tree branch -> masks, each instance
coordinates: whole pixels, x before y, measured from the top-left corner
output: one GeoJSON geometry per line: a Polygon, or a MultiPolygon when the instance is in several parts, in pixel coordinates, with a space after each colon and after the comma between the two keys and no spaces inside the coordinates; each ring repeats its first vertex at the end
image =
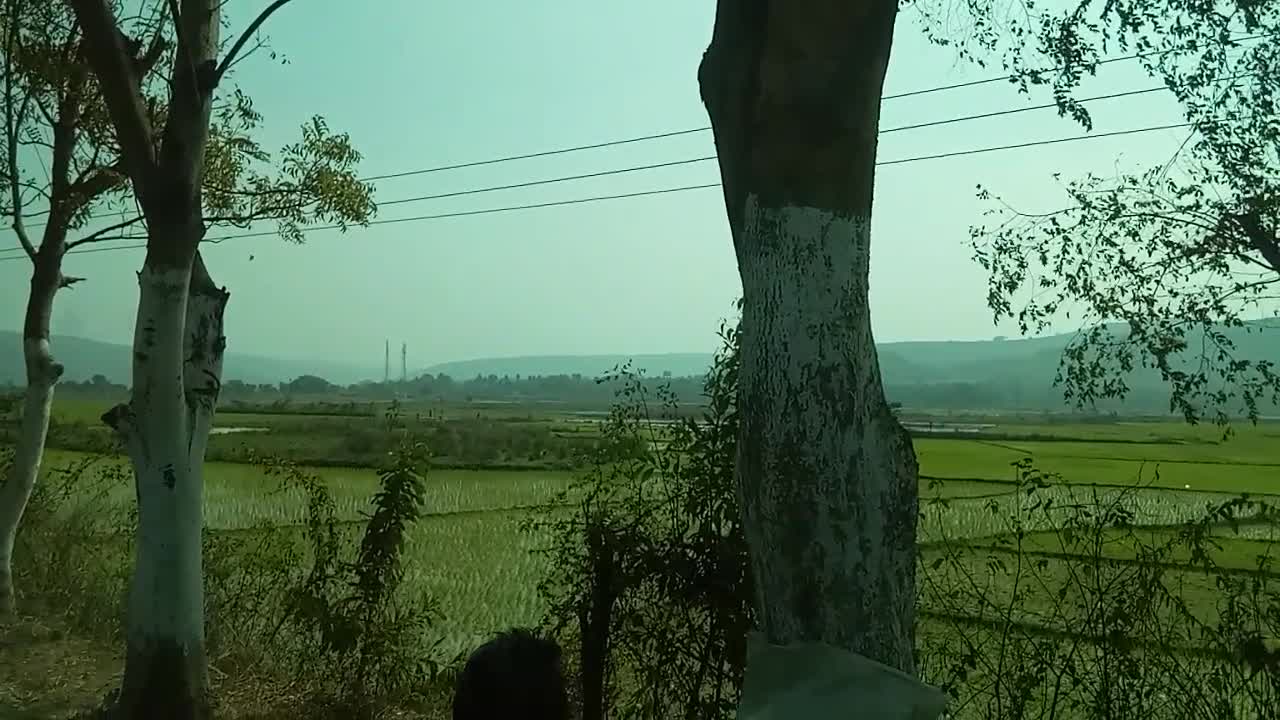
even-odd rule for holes
{"type": "Polygon", "coordinates": [[[84,173],[71,184],[67,192],[67,218],[72,215],[101,194],[109,191],[120,185],[125,180],[123,159],[118,159],[114,164],[84,173]]]}
{"type": "Polygon", "coordinates": [[[148,76],[161,58],[168,45],[164,38],[163,31],[165,20],[163,14],[157,24],[156,33],[146,51],[134,60],[134,70],[139,81],[148,76]]]}
{"type": "MultiPolygon", "coordinates": [[[[36,107],[40,112],[46,123],[51,127],[56,124],[56,120],[50,109],[45,106],[43,97],[37,96],[34,103],[36,107]]],[[[51,150],[53,145],[48,145],[51,150]]]]}
{"type": "Polygon", "coordinates": [[[20,29],[19,6],[17,0],[9,0],[7,7],[8,11],[4,69],[5,103],[5,127],[7,146],[7,171],[9,183],[13,229],[23,250],[34,262],[36,249],[30,239],[23,218],[22,183],[17,161],[20,133],[34,90],[28,90],[15,114],[14,101],[14,76],[13,57],[17,47],[20,29]]]}
{"type": "Polygon", "coordinates": [[[314,200],[290,205],[282,205],[261,208],[257,210],[237,215],[213,216],[205,218],[206,224],[227,224],[239,226],[247,226],[252,223],[267,220],[278,220],[285,219],[293,212],[303,211],[308,205],[313,204],[314,200]]]}
{"type": "Polygon", "coordinates": [[[275,0],[257,16],[235,42],[226,56],[217,68],[215,76],[215,82],[221,78],[234,62],[236,58],[250,38],[257,32],[270,16],[292,0],[275,0]]]}
{"type": "Polygon", "coordinates": [[[1267,265],[1276,272],[1280,274],[1280,242],[1274,232],[1268,232],[1262,223],[1259,211],[1255,209],[1248,212],[1237,215],[1235,219],[1243,230],[1251,245],[1261,254],[1267,265]]]}
{"type": "Polygon", "coordinates": [[[91,234],[71,242],[66,245],[66,250],[69,251],[79,246],[107,240],[126,239],[144,239],[139,236],[116,236],[108,237],[108,234],[135,225],[143,220],[143,216],[136,216],[126,221],[123,221],[101,229],[91,234]]]}
{"type": "MultiPolygon", "coordinates": [[[[192,223],[198,221],[201,210],[200,187],[205,150],[208,143],[214,71],[221,23],[212,0],[185,0],[179,10],[175,0],[171,0],[177,39],[171,76],[172,82],[167,116],[161,138],[157,170],[164,179],[164,187],[156,189],[164,194],[163,212],[166,222],[192,223]]],[[[197,239],[192,235],[189,248],[184,241],[174,246],[175,250],[194,252],[197,239]]],[[[144,206],[149,215],[153,210],[144,206]]]]}
{"type": "Polygon", "coordinates": [[[83,31],[87,57],[96,75],[106,105],[116,130],[123,160],[134,187],[134,191],[146,211],[151,204],[151,178],[156,166],[153,133],[135,69],[135,58],[126,53],[125,40],[107,0],[66,0],[71,6],[83,31]]]}

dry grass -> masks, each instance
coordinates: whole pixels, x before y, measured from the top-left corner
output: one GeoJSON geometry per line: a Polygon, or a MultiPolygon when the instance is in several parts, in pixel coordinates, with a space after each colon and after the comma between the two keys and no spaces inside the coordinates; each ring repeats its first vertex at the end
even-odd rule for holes
{"type": "Polygon", "coordinates": [[[109,690],[117,686],[123,659],[118,649],[108,647],[99,642],[72,636],[55,621],[22,617],[0,626],[0,720],[63,720],[86,708],[97,705],[109,690]]]}
{"type": "MultiPolygon", "coordinates": [[[[73,635],[57,621],[23,616],[0,626],[0,720],[64,720],[88,716],[118,684],[123,666],[123,656],[119,649],[103,642],[73,635]]],[[[239,672],[228,675],[214,671],[210,679],[217,717],[227,720],[289,720],[349,717],[342,708],[328,707],[307,694],[305,689],[239,672]]],[[[406,710],[393,710],[379,716],[378,720],[435,720],[446,716],[419,713],[406,710]]]]}

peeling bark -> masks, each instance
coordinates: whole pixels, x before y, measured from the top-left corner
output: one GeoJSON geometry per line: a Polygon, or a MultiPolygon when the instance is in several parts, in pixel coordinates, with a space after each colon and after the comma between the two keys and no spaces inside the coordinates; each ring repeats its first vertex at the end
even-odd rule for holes
{"type": "Polygon", "coordinates": [[[715,135],[727,211],[743,286],[737,480],[758,597],[761,629],[771,643],[826,642],[910,673],[914,671],[913,646],[917,467],[911,444],[885,401],[871,330],[868,300],[869,245],[880,101],[897,11],[897,0],[719,0],[713,37],[699,69],[700,88],[715,135]]]}
{"type": "Polygon", "coordinates": [[[135,470],[139,514],[135,566],[129,604],[126,665],[117,711],[122,718],[207,718],[208,689],[204,631],[201,538],[202,534],[203,461],[219,387],[224,346],[223,316],[228,294],[213,284],[197,255],[191,269],[147,263],[139,274],[140,296],[134,348],[134,384],[132,402],[115,408],[103,418],[121,434],[135,470]]]}

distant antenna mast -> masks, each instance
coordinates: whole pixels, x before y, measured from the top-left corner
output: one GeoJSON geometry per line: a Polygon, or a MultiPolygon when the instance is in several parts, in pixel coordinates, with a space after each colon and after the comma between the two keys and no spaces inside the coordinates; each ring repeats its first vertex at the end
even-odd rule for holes
{"type": "Polygon", "coordinates": [[[384,384],[389,382],[390,361],[389,358],[389,339],[384,341],[384,384]]]}
{"type": "Polygon", "coordinates": [[[407,343],[402,341],[402,371],[401,382],[407,382],[407,343]]]}

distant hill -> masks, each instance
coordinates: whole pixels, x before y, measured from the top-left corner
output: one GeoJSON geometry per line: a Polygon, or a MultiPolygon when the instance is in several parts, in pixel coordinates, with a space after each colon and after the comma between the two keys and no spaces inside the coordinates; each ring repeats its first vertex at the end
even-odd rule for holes
{"type": "MultiPolygon", "coordinates": [[[[986,409],[1055,409],[1063,407],[1061,391],[1053,386],[1062,353],[1074,335],[1064,334],[1037,338],[998,339],[979,341],[924,341],[885,343],[878,347],[882,376],[890,398],[918,407],[986,409]]],[[[710,365],[713,355],[706,353],[625,355],[535,356],[487,358],[438,364],[425,369],[429,374],[446,374],[460,380],[483,376],[528,377],[575,373],[590,377],[597,376],[630,359],[635,367],[644,368],[648,376],[659,376],[668,371],[676,377],[703,373],[710,365]]],[[[1252,322],[1247,328],[1229,331],[1240,358],[1280,360],[1280,322],[1252,322]]],[[[1155,370],[1137,370],[1127,378],[1131,392],[1123,407],[1134,412],[1168,412],[1169,390],[1155,370]]],[[[1101,403],[1102,409],[1118,409],[1118,403],[1101,403]]]]}
{"type": "MultiPolygon", "coordinates": [[[[942,409],[1040,410],[1064,408],[1060,390],[1052,386],[1062,352],[1073,336],[1059,335],[1039,338],[974,341],[930,341],[887,343],[879,346],[879,360],[888,396],[911,407],[942,409]]],[[[576,374],[589,378],[597,377],[628,361],[649,376],[687,377],[704,374],[713,359],[711,353],[671,353],[634,355],[570,355],[485,358],[437,364],[424,370],[433,375],[447,374],[457,380],[469,380],[481,376],[532,377],[576,374]]],[[[255,384],[274,384],[310,373],[336,384],[345,385],[380,377],[382,368],[364,368],[323,361],[306,361],[228,353],[225,378],[255,384]]],[[[130,350],[127,346],[69,337],[55,339],[55,355],[66,365],[68,379],[84,381],[99,373],[115,383],[128,384],[130,373],[130,350]]],[[[1280,322],[1258,322],[1230,333],[1242,358],[1280,360],[1280,322]]],[[[1154,370],[1138,370],[1127,377],[1132,392],[1122,409],[1132,412],[1168,412],[1169,391],[1154,370]]],[[[21,384],[23,372],[19,333],[0,331],[0,383],[21,384]]],[[[1102,403],[1100,409],[1121,409],[1117,403],[1102,403]]],[[[1264,414],[1280,413],[1276,406],[1264,406],[1264,414]]]]}
{"type": "Polygon", "coordinates": [[[502,358],[487,358],[440,363],[426,368],[424,372],[434,375],[445,374],[459,380],[490,375],[516,377],[567,375],[578,374],[587,377],[598,377],[629,361],[634,369],[644,369],[646,376],[662,376],[666,371],[677,377],[702,375],[710,368],[713,356],[709,353],[671,353],[667,354],[617,355],[569,355],[525,356],[502,358]]]}
{"type": "MultiPolygon", "coordinates": [[[[254,384],[273,384],[307,374],[317,374],[335,383],[350,384],[381,375],[382,369],[361,368],[338,363],[265,357],[228,352],[225,361],[224,375],[227,380],[235,379],[254,384]]],[[[53,341],[55,357],[66,367],[66,379],[82,382],[99,373],[115,383],[128,385],[131,375],[131,350],[128,346],[69,336],[56,336],[53,341]]],[[[0,330],[0,383],[23,384],[25,377],[20,332],[0,330]]]]}
{"type": "MultiPolygon", "coordinates": [[[[1043,365],[1042,353],[1051,356],[1053,368],[1069,337],[1064,335],[1040,339],[972,342],[943,341],[887,343],[878,346],[881,371],[886,384],[904,384],[950,382],[978,382],[1008,374],[1009,365],[1022,366],[1036,359],[1035,365],[1043,365]]],[[[702,375],[710,367],[713,357],[711,353],[669,353],[671,354],[526,356],[475,359],[435,364],[424,370],[432,375],[445,374],[457,379],[495,375],[499,377],[566,375],[598,376],[629,360],[635,368],[643,368],[648,376],[660,376],[669,371],[674,376],[702,375]]]]}

